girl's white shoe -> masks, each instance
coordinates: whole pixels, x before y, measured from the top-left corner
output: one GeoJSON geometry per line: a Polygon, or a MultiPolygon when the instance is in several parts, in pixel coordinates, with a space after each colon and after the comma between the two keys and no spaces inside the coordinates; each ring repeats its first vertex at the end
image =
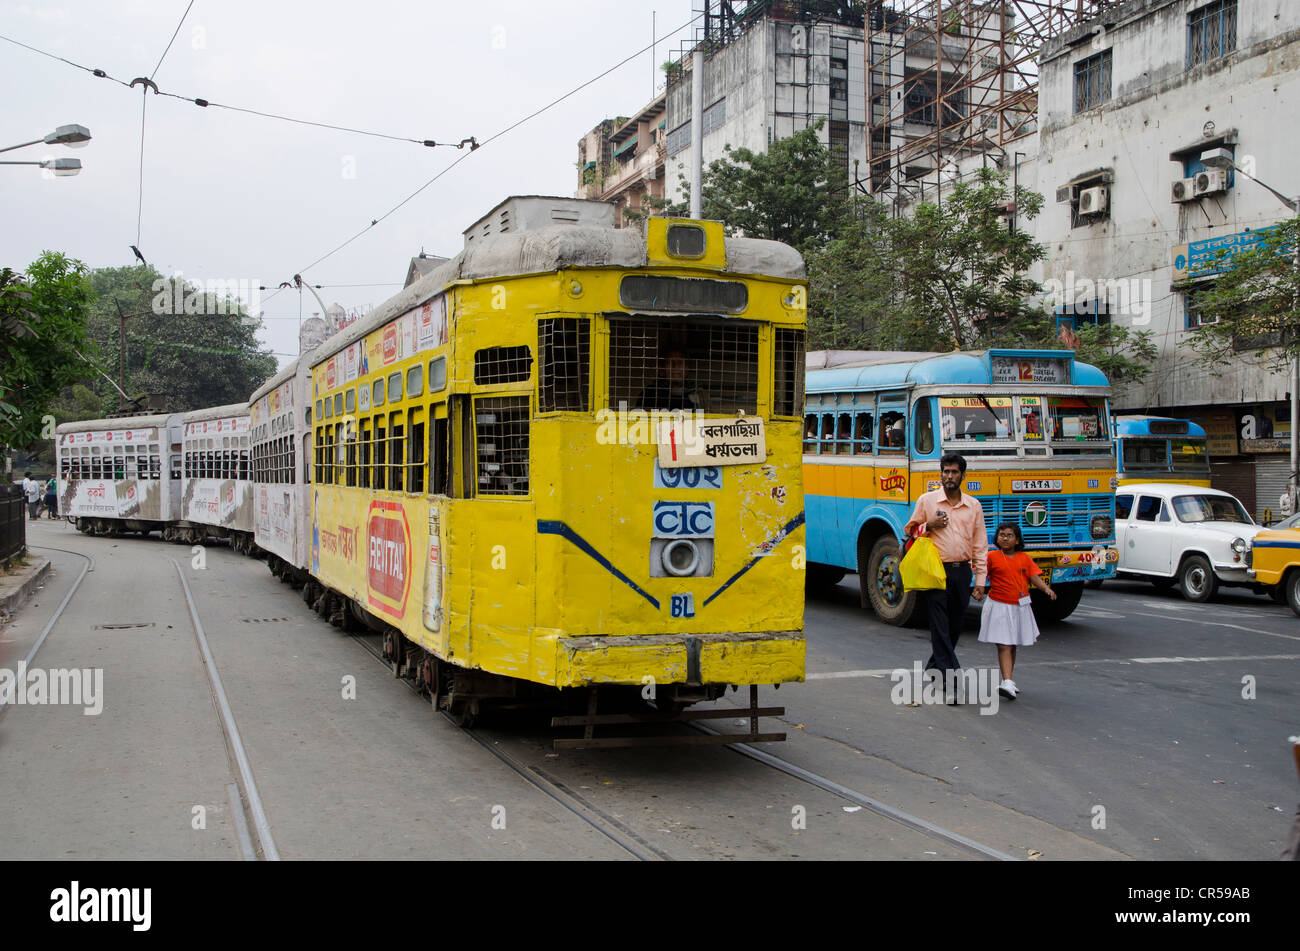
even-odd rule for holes
{"type": "Polygon", "coordinates": [[[1002,697],[1009,700],[1015,700],[1018,695],[1018,689],[1013,681],[1009,679],[1005,679],[1000,682],[999,692],[1002,697]]]}

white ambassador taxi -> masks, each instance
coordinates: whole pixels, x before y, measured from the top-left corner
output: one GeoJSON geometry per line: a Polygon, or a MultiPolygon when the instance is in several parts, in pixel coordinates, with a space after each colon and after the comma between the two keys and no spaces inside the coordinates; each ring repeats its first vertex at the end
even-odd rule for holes
{"type": "Polygon", "coordinates": [[[1198,603],[1212,600],[1220,585],[1256,586],[1248,574],[1250,546],[1255,536],[1262,530],[1233,495],[1219,490],[1169,483],[1125,484],[1116,494],[1116,533],[1119,550],[1118,576],[1145,579],[1165,590],[1178,583],[1185,599],[1198,603]]]}

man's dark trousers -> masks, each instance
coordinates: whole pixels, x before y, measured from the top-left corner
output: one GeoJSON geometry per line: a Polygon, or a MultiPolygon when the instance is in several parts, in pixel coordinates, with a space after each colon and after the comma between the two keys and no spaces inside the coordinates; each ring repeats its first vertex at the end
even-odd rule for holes
{"type": "Polygon", "coordinates": [[[926,665],[926,669],[951,670],[960,666],[954,651],[963,630],[965,612],[971,600],[973,573],[970,563],[958,564],[945,564],[946,588],[927,592],[932,648],[932,654],[926,665]]]}

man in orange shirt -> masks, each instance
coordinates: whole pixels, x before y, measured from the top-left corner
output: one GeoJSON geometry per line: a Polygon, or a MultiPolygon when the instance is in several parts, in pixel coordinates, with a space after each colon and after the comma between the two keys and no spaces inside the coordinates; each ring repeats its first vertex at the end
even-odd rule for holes
{"type": "Polygon", "coordinates": [[[960,670],[955,648],[963,630],[965,612],[972,596],[979,602],[984,598],[988,541],[982,506],[976,497],[962,494],[961,487],[967,467],[964,457],[956,453],[947,453],[940,460],[941,488],[921,495],[905,528],[905,534],[910,537],[919,526],[934,543],[945,565],[946,589],[925,592],[929,611],[932,651],[925,670],[937,670],[940,677],[948,678],[948,671],[960,670]]]}

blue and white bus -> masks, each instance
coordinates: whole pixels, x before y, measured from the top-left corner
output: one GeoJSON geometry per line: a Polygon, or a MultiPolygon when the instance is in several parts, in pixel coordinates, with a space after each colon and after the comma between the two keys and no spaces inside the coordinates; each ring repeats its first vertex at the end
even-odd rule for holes
{"type": "Polygon", "coordinates": [[[1114,425],[1119,485],[1153,482],[1183,484],[1201,487],[1211,487],[1211,477],[1206,434],[1203,428],[1190,420],[1138,415],[1116,417],[1114,425]]]}
{"type": "Polygon", "coordinates": [[[1035,610],[1044,621],[1063,618],[1076,608],[1086,581],[1114,578],[1118,559],[1115,537],[1115,454],[1108,403],[1110,388],[1105,375],[1093,366],[1076,362],[1072,352],[997,350],[952,353],[826,352],[808,354],[803,454],[809,584],[836,583],[848,571],[858,571],[863,608],[870,606],[883,621],[908,624],[920,605],[916,593],[903,591],[896,568],[903,528],[919,495],[939,486],[939,459],[945,451],[960,452],[968,461],[964,491],[980,499],[990,540],[999,521],[1015,521],[1021,528],[1028,552],[1057,591],[1058,601],[1035,600],[1035,610]]]}

